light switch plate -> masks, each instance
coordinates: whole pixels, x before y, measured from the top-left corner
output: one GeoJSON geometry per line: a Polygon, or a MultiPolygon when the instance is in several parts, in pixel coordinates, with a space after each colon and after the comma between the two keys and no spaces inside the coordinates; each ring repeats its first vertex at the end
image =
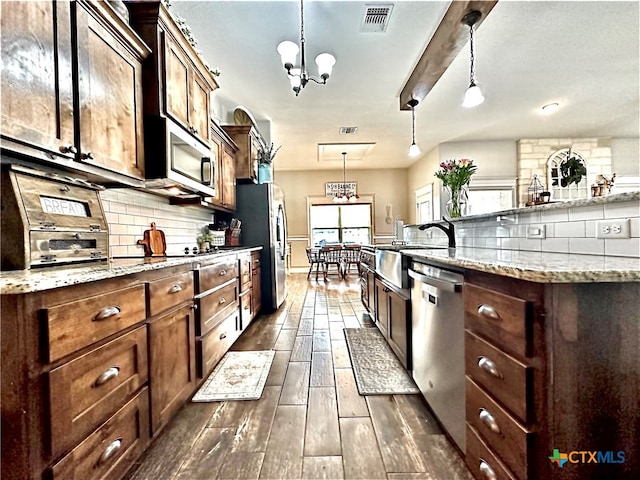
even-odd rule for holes
{"type": "Polygon", "coordinates": [[[613,219],[611,220],[601,220],[596,223],[596,238],[607,239],[623,239],[630,238],[630,219],[613,219]]]}
{"type": "Polygon", "coordinates": [[[526,239],[546,239],[546,230],[544,224],[539,225],[528,225],[526,232],[526,239]]]}

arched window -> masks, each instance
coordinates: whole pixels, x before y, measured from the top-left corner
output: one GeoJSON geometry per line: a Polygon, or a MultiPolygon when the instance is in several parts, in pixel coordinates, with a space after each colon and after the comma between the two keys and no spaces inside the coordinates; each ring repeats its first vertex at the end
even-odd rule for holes
{"type": "Polygon", "coordinates": [[[589,194],[589,184],[587,174],[588,165],[584,156],[579,152],[570,148],[566,148],[557,151],[550,156],[547,165],[547,175],[548,189],[551,193],[551,200],[569,200],[581,198],[588,198],[589,194]],[[573,159],[582,164],[587,172],[582,177],[578,183],[571,183],[566,186],[562,186],[563,182],[562,166],[573,159]]]}

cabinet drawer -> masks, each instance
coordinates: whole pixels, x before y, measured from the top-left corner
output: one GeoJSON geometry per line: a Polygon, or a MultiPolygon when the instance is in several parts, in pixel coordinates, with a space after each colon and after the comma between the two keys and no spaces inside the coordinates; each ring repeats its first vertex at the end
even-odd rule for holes
{"type": "Polygon", "coordinates": [[[201,293],[220,286],[232,279],[237,279],[238,275],[238,263],[234,256],[232,257],[209,266],[203,267],[198,271],[199,279],[199,288],[198,292],[201,293]]]}
{"type": "Polygon", "coordinates": [[[146,318],[144,285],[137,285],[132,287],[102,294],[42,310],[47,332],[47,339],[45,345],[45,361],[52,362],[141,321],[146,318]]]}
{"type": "Polygon", "coordinates": [[[465,327],[485,338],[489,338],[502,349],[513,352],[523,357],[531,355],[532,319],[533,308],[530,302],[517,298],[470,284],[465,284],[464,289],[465,321],[465,327]]]}
{"type": "Polygon", "coordinates": [[[532,409],[531,400],[533,396],[533,368],[527,366],[466,330],[465,335],[465,368],[466,374],[498,400],[522,422],[532,421],[530,417],[532,409]]]}
{"type": "Polygon", "coordinates": [[[533,434],[525,429],[478,386],[467,377],[466,382],[466,420],[479,434],[486,443],[500,458],[518,478],[525,479],[529,470],[528,460],[533,441],[533,434]]]}
{"type": "Polygon", "coordinates": [[[474,429],[467,423],[466,428],[466,462],[474,477],[474,478],[484,480],[516,480],[512,473],[508,469],[495,455],[482,440],[474,429]]]}
{"type": "Polygon", "coordinates": [[[51,441],[53,456],[57,457],[73,446],[121,407],[148,380],[147,343],[146,325],[48,372],[49,388],[49,404],[51,415],[51,441]]]}
{"type": "Polygon", "coordinates": [[[129,402],[61,460],[52,467],[52,479],[76,480],[112,478],[118,478],[122,477],[144,450],[149,442],[149,397],[146,387],[134,398],[129,402]]]}
{"type": "Polygon", "coordinates": [[[217,290],[198,298],[197,300],[198,306],[198,320],[196,323],[196,335],[204,335],[221,320],[222,312],[232,308],[237,310],[238,306],[238,289],[237,282],[230,282],[229,284],[217,290]]]}
{"type": "Polygon", "coordinates": [[[201,379],[207,376],[228,350],[241,333],[239,329],[239,315],[236,309],[231,315],[221,322],[210,332],[205,336],[197,340],[198,370],[198,375],[201,379]]]}
{"type": "Polygon", "coordinates": [[[192,272],[186,272],[181,274],[175,275],[148,283],[149,305],[149,315],[154,316],[162,312],[170,309],[194,297],[194,284],[192,272]]]}

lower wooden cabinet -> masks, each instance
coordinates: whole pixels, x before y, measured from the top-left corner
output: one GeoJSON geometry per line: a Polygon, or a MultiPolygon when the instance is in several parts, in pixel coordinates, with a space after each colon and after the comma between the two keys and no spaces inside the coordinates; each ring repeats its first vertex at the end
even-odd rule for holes
{"type": "Polygon", "coordinates": [[[74,449],[51,468],[50,477],[54,480],[113,479],[122,477],[146,448],[149,442],[149,397],[147,388],[144,388],[132,399],[74,449]]]}
{"type": "Polygon", "coordinates": [[[234,309],[231,314],[204,336],[197,339],[198,375],[201,378],[206,378],[235,341],[241,335],[240,318],[238,309],[234,309]]]}
{"type": "Polygon", "coordinates": [[[411,345],[411,325],[410,298],[408,294],[399,291],[380,278],[375,278],[375,308],[376,322],[381,332],[385,337],[389,345],[405,368],[410,370],[411,366],[411,355],[410,351],[411,345]]]}
{"type": "Polygon", "coordinates": [[[196,364],[195,357],[195,328],[192,304],[189,304],[178,309],[163,315],[149,323],[149,368],[151,400],[151,430],[154,435],[161,429],[190,396],[193,392],[195,387],[196,364]]]}

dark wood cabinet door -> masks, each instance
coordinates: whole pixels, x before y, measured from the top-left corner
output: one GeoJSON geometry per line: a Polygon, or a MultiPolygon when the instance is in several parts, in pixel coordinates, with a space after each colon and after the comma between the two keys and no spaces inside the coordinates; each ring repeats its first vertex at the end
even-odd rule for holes
{"type": "Polygon", "coordinates": [[[101,17],[90,12],[85,4],[75,1],[78,56],[78,89],[80,124],[80,160],[103,168],[139,179],[144,179],[143,131],[142,124],[142,58],[131,52],[131,48],[124,44],[122,40],[112,34],[108,24],[101,17]]]}
{"type": "Polygon", "coordinates": [[[153,435],[164,425],[192,394],[195,387],[195,337],[194,317],[191,305],[187,305],[149,323],[149,364],[150,372],[149,376],[151,393],[151,428],[153,435]]]}
{"type": "Polygon", "coordinates": [[[389,317],[388,294],[389,289],[379,280],[375,279],[375,316],[378,327],[385,338],[388,338],[388,325],[389,317]]]}
{"type": "Polygon", "coordinates": [[[186,55],[178,45],[165,35],[165,59],[166,81],[165,87],[166,91],[166,113],[188,129],[189,125],[188,111],[189,95],[189,64],[186,55]]]}
{"type": "Polygon", "coordinates": [[[74,141],[73,93],[72,72],[70,2],[0,2],[2,65],[0,76],[1,88],[2,121],[0,130],[3,138],[3,146],[12,149],[26,146],[60,154],[73,158],[74,141]],[[15,140],[17,144],[11,143],[4,140],[15,140]]]}
{"type": "Polygon", "coordinates": [[[261,294],[261,268],[254,268],[252,276],[252,313],[253,317],[257,316],[261,308],[262,297],[261,294]]]}
{"type": "Polygon", "coordinates": [[[389,308],[388,313],[389,325],[388,336],[388,342],[405,368],[410,368],[410,358],[409,351],[410,341],[409,337],[410,333],[409,300],[392,291],[388,292],[388,304],[389,308]]]}
{"type": "Polygon", "coordinates": [[[223,146],[222,151],[221,165],[222,167],[221,175],[222,193],[222,203],[224,207],[231,209],[235,209],[236,205],[236,187],[235,164],[235,157],[226,150],[223,146]]]}
{"type": "Polygon", "coordinates": [[[189,128],[191,132],[206,143],[209,143],[209,98],[211,90],[195,71],[191,69],[190,73],[189,94],[189,128]]]}

